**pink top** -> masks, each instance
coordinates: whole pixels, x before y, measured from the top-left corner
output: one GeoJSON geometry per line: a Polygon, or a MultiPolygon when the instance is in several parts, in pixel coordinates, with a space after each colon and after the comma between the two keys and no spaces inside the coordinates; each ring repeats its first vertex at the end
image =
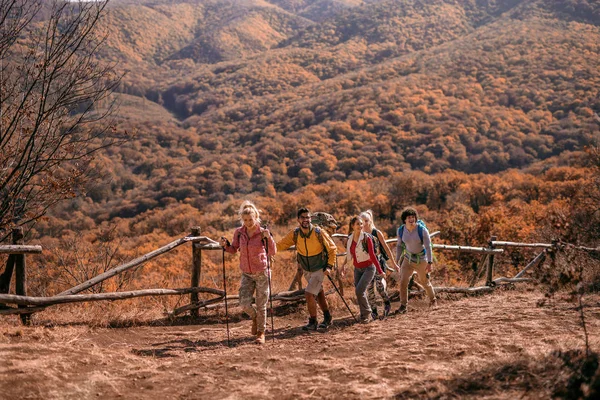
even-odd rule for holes
{"type": "MultiPolygon", "coordinates": [[[[241,226],[235,230],[232,245],[225,248],[225,251],[234,254],[239,250],[240,252],[240,269],[245,273],[258,273],[267,270],[267,255],[264,243],[262,239],[262,232],[269,230],[259,227],[251,237],[248,236],[246,226],[241,226]]],[[[271,256],[276,254],[276,246],[273,238],[270,234],[267,240],[268,248],[268,254],[271,256]]]]}

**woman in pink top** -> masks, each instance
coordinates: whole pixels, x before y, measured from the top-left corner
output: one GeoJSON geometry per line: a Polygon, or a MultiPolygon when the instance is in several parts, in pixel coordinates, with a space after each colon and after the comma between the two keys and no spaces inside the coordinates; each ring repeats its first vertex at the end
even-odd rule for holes
{"type": "Polygon", "coordinates": [[[367,296],[367,288],[373,279],[376,273],[382,276],[386,276],[381,267],[376,255],[372,235],[363,231],[363,222],[360,217],[356,216],[350,220],[350,233],[347,244],[347,260],[353,263],[354,269],[354,277],[355,291],[360,309],[361,323],[369,323],[371,320],[371,310],[367,296]]]}
{"type": "Polygon", "coordinates": [[[269,293],[266,243],[269,255],[273,255],[277,252],[275,242],[267,229],[260,227],[259,211],[254,204],[249,201],[243,201],[238,214],[243,225],[235,230],[232,243],[225,238],[221,237],[221,244],[227,252],[234,254],[240,251],[240,268],[242,272],[239,296],[240,305],[243,309],[252,319],[252,334],[256,336],[256,343],[265,344],[267,304],[269,293]],[[253,296],[256,291],[256,308],[252,303],[253,296]]]}

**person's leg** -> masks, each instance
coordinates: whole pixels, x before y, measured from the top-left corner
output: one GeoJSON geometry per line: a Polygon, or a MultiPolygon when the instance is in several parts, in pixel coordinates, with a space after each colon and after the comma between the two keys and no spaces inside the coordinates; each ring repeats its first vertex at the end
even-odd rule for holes
{"type": "Polygon", "coordinates": [[[408,284],[413,271],[413,264],[405,257],[403,257],[401,265],[400,280],[400,305],[399,312],[405,312],[406,310],[408,299],[408,284]]]}
{"type": "Polygon", "coordinates": [[[378,292],[384,302],[384,316],[386,316],[390,313],[391,307],[391,302],[387,290],[387,283],[385,277],[376,276],[374,280],[375,280],[375,284],[378,292]]]}
{"type": "Polygon", "coordinates": [[[355,290],[360,309],[361,320],[369,321],[371,311],[366,292],[369,284],[372,281],[375,274],[375,266],[371,266],[366,268],[355,268],[355,290]]]}
{"type": "Polygon", "coordinates": [[[420,260],[419,264],[413,264],[417,273],[417,281],[423,286],[428,297],[431,303],[435,303],[435,295],[433,287],[429,278],[426,270],[427,266],[427,262],[424,260],[420,260]]]}
{"type": "Polygon", "coordinates": [[[257,328],[257,314],[255,309],[252,304],[253,294],[255,290],[256,285],[254,280],[251,275],[242,273],[240,285],[239,296],[239,302],[240,306],[244,312],[248,314],[252,319],[252,324],[251,333],[256,336],[257,328]]]}
{"type": "Polygon", "coordinates": [[[367,290],[367,296],[369,304],[371,308],[371,312],[373,316],[373,318],[377,318],[378,315],[377,304],[375,293],[375,285],[376,285],[375,281],[377,278],[375,277],[369,284],[367,290]]]}
{"type": "Polygon", "coordinates": [[[265,332],[266,330],[267,308],[269,296],[268,273],[266,270],[265,272],[260,274],[256,274],[255,282],[256,284],[256,300],[257,328],[257,332],[265,332]]]}
{"type": "Polygon", "coordinates": [[[307,303],[307,307],[310,318],[315,318],[316,320],[317,314],[317,303],[313,294],[306,292],[305,291],[305,296],[307,303]]]}
{"type": "Polygon", "coordinates": [[[317,296],[317,301],[319,306],[324,313],[329,311],[328,305],[325,294],[323,289],[321,289],[317,296]]]}
{"type": "Polygon", "coordinates": [[[387,284],[386,279],[382,276],[376,276],[374,279],[377,290],[384,303],[389,303],[390,299],[387,290],[387,284]]]}
{"type": "Polygon", "coordinates": [[[323,328],[324,329],[331,325],[332,319],[332,318],[328,305],[325,294],[323,289],[321,289],[317,296],[317,302],[323,313],[324,318],[321,324],[319,324],[319,328],[323,328]]]}
{"type": "Polygon", "coordinates": [[[323,271],[319,271],[311,272],[305,271],[304,275],[308,283],[305,289],[305,295],[307,303],[307,306],[310,318],[309,319],[309,323],[303,328],[306,330],[312,330],[317,328],[317,297],[319,293],[322,289],[323,279],[324,276],[323,271]]]}

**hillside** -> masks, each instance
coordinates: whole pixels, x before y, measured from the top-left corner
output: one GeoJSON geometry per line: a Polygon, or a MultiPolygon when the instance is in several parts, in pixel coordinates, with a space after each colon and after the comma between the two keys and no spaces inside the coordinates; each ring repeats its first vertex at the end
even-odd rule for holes
{"type": "MultiPolygon", "coordinates": [[[[178,199],[198,197],[206,193],[239,194],[265,190],[267,184],[277,191],[290,192],[305,184],[386,177],[409,169],[437,173],[450,169],[470,173],[497,173],[513,168],[523,168],[571,151],[580,151],[599,140],[599,125],[593,114],[600,109],[598,91],[600,76],[600,31],[592,11],[582,20],[580,9],[570,9],[567,2],[505,2],[429,1],[422,7],[412,1],[386,1],[343,9],[325,22],[292,29],[298,31],[266,52],[215,64],[203,64],[189,58],[179,71],[173,64],[155,65],[154,76],[163,70],[165,79],[145,77],[146,81],[138,87],[139,72],[126,76],[123,85],[164,106],[180,120],[180,124],[159,122],[124,127],[138,132],[132,144],[116,150],[129,152],[123,178],[156,187],[165,183],[152,182],[150,171],[172,163],[168,174],[171,179],[187,180],[188,193],[174,196],[178,199]],[[137,141],[148,141],[151,147],[157,146],[151,159],[137,150],[137,141]],[[249,165],[251,181],[239,170],[249,165]]],[[[181,58],[199,43],[200,36],[166,57],[181,58]]],[[[227,19],[236,27],[230,8],[224,7],[223,18],[214,20],[215,26],[227,19]]],[[[286,3],[286,11],[277,11],[279,15],[297,10],[286,3]]]]}

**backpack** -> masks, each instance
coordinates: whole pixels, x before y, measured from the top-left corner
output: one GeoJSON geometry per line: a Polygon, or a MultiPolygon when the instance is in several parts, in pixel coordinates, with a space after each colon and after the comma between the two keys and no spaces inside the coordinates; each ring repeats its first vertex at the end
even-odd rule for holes
{"type": "Polygon", "coordinates": [[[370,234],[366,232],[364,232],[364,238],[362,242],[361,243],[364,253],[365,251],[368,255],[368,240],[366,239],[370,238],[372,243],[373,243],[374,251],[376,250],[375,245],[375,238],[370,234]]]}
{"type": "MultiPolygon", "coordinates": [[[[428,228],[427,227],[424,221],[419,219],[416,224],[417,224],[417,232],[423,246],[424,243],[423,237],[423,230],[428,228]]],[[[403,234],[405,225],[403,223],[398,229],[398,237],[401,238],[403,234]]],[[[403,244],[403,253],[406,251],[404,243],[403,244]]],[[[426,256],[427,251],[426,247],[425,249],[424,247],[425,254],[426,256]]]]}
{"type": "Polygon", "coordinates": [[[374,248],[376,255],[378,251],[379,252],[379,256],[385,260],[385,261],[389,261],[389,257],[383,248],[381,243],[378,237],[378,231],[375,227],[375,229],[373,229],[371,235],[373,239],[374,248]]]}

